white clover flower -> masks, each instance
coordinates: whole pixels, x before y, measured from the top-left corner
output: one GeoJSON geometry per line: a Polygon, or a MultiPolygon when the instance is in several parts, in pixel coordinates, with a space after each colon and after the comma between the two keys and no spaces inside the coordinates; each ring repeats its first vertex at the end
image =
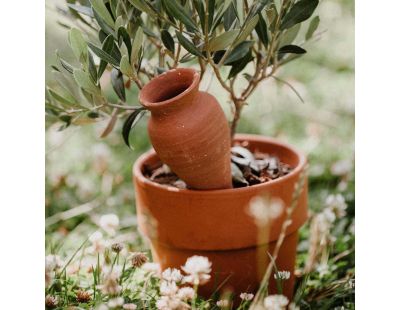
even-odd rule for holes
{"type": "Polygon", "coordinates": [[[119,274],[116,272],[112,272],[107,274],[102,285],[99,285],[98,288],[101,289],[102,293],[105,294],[115,295],[121,292],[122,288],[119,284],[118,279],[119,281],[119,274]]]}
{"type": "Polygon", "coordinates": [[[288,271],[278,271],[274,274],[274,278],[277,279],[284,280],[288,280],[290,277],[290,272],[288,271]]]}
{"type": "Polygon", "coordinates": [[[331,224],[336,220],[336,216],[334,212],[329,208],[325,208],[322,213],[322,214],[327,222],[331,224]]]}
{"type": "Polygon", "coordinates": [[[322,277],[327,274],[329,273],[329,265],[326,263],[322,263],[318,265],[316,269],[319,272],[320,276],[321,277],[322,277]]]}
{"type": "Polygon", "coordinates": [[[195,292],[193,288],[189,287],[183,287],[181,288],[180,288],[177,295],[180,299],[184,301],[191,300],[194,298],[195,294],[195,292]]]}
{"type": "Polygon", "coordinates": [[[332,174],[338,176],[342,176],[347,174],[351,171],[352,167],[353,166],[352,161],[345,159],[346,160],[341,160],[336,162],[332,165],[330,169],[332,174]]]}
{"type": "Polygon", "coordinates": [[[115,297],[117,298],[110,299],[108,303],[108,307],[112,308],[116,308],[122,306],[124,302],[124,301],[123,297],[115,297]]]}
{"type": "Polygon", "coordinates": [[[300,307],[296,305],[296,304],[292,302],[292,303],[289,304],[288,310],[300,310],[300,307]]]}
{"type": "Polygon", "coordinates": [[[222,308],[224,307],[228,307],[229,305],[229,300],[223,299],[222,300],[218,300],[216,304],[217,306],[222,308]]]}
{"type": "Polygon", "coordinates": [[[240,298],[244,301],[249,301],[253,299],[254,298],[254,294],[250,293],[244,293],[246,292],[240,294],[240,298]]]}
{"type": "Polygon", "coordinates": [[[289,301],[287,297],[283,295],[268,295],[264,300],[264,305],[266,309],[267,310],[284,310],[289,303],[289,301]]]}
{"type": "Polygon", "coordinates": [[[137,309],[137,305],[133,303],[127,303],[129,304],[124,304],[123,307],[124,310],[135,310],[137,309]]]}
{"type": "Polygon", "coordinates": [[[141,266],[141,269],[145,272],[153,276],[159,277],[161,274],[161,268],[159,264],[157,263],[151,262],[147,262],[141,266]]]}
{"type": "Polygon", "coordinates": [[[274,219],[278,218],[282,213],[284,205],[280,199],[268,199],[261,197],[255,197],[251,199],[249,206],[249,214],[254,218],[257,225],[260,226],[264,226],[274,219]]]}
{"type": "Polygon", "coordinates": [[[89,252],[92,253],[101,253],[105,250],[106,246],[106,242],[103,237],[103,234],[99,231],[95,231],[94,233],[90,235],[89,240],[92,244],[88,249],[89,252]]]}
{"type": "Polygon", "coordinates": [[[174,282],[178,283],[182,281],[183,277],[180,271],[180,270],[173,268],[167,268],[162,274],[162,278],[167,281],[174,282]]]}
{"type": "Polygon", "coordinates": [[[335,195],[329,195],[326,199],[325,203],[327,207],[331,209],[334,214],[339,218],[343,218],[346,214],[347,205],[344,198],[341,194],[337,194],[335,195]]]}
{"type": "Polygon", "coordinates": [[[177,309],[181,310],[186,309],[190,309],[190,308],[187,304],[183,303],[180,299],[175,296],[161,296],[159,300],[156,303],[156,305],[157,309],[162,310],[173,310],[177,309]]]}
{"type": "Polygon", "coordinates": [[[184,272],[189,275],[184,277],[184,282],[189,283],[196,285],[200,285],[206,283],[210,278],[211,267],[211,263],[207,257],[199,256],[193,256],[188,258],[184,266],[181,267],[184,272]]]}
{"type": "Polygon", "coordinates": [[[108,234],[112,236],[114,236],[119,226],[119,219],[117,215],[113,214],[105,214],[107,215],[102,215],[99,222],[99,226],[108,234]]]}
{"type": "Polygon", "coordinates": [[[109,310],[109,307],[107,306],[108,305],[103,304],[99,305],[100,306],[96,309],[99,310],[109,310]]]}
{"type": "Polygon", "coordinates": [[[45,270],[48,271],[53,271],[58,269],[62,267],[64,263],[58,255],[49,255],[45,257],[45,270]]]}
{"type": "Polygon", "coordinates": [[[160,285],[160,294],[164,296],[175,296],[178,291],[178,288],[175,282],[162,281],[160,285]]]}

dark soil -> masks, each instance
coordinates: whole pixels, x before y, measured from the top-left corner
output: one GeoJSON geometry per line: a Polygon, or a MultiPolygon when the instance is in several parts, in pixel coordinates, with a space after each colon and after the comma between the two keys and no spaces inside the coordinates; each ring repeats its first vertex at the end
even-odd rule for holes
{"type": "MultiPolygon", "coordinates": [[[[257,152],[257,151],[253,153],[246,148],[246,142],[236,145],[231,149],[232,181],[235,189],[267,182],[281,177],[289,173],[294,169],[287,164],[282,162],[281,162],[279,158],[273,155],[257,152]]],[[[161,184],[176,187],[182,189],[186,189],[187,187],[184,181],[179,178],[168,166],[159,162],[158,164],[153,166],[145,165],[144,175],[152,181],[161,184]]]]}

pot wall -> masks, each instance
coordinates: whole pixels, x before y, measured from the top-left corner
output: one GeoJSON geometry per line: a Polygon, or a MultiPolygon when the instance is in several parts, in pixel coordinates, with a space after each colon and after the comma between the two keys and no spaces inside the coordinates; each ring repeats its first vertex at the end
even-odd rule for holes
{"type": "MultiPolygon", "coordinates": [[[[237,135],[236,141],[249,141],[249,147],[252,151],[256,150],[278,156],[282,161],[296,168],[284,177],[265,183],[243,188],[207,191],[183,190],[154,183],[143,176],[142,172],[144,163],[151,164],[159,160],[154,151],[150,151],[139,158],[134,167],[134,178],[139,229],[151,242],[155,259],[160,262],[162,268],[179,267],[192,255],[206,255],[213,263],[212,281],[203,289],[206,295],[211,292],[212,285],[218,282],[218,273],[233,274],[226,284],[227,287],[232,287],[236,293],[244,292],[249,285],[251,290],[256,289],[268,263],[267,248],[270,253],[279,235],[285,216],[285,212],[268,226],[268,232],[260,237],[258,228],[248,211],[249,202],[254,196],[265,195],[283,200],[285,209],[289,207],[293,197],[295,185],[306,165],[305,157],[289,146],[272,139],[251,135],[237,135]],[[260,259],[264,264],[259,264],[260,259]]],[[[307,218],[307,183],[305,182],[292,217],[292,224],[288,227],[278,260],[278,269],[291,271],[291,280],[285,282],[287,296],[290,297],[293,285],[293,273],[297,241],[297,231],[307,218]]]]}

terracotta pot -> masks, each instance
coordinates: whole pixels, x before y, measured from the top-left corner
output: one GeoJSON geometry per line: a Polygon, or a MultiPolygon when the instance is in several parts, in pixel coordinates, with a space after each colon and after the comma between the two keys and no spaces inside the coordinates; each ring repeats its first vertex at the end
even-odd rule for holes
{"type": "Polygon", "coordinates": [[[230,132],[227,120],[218,102],[212,95],[198,90],[200,78],[199,73],[192,69],[184,68],[179,68],[164,73],[151,80],[140,92],[139,99],[142,105],[151,111],[151,115],[148,125],[148,132],[153,146],[161,160],[166,164],[192,189],[223,189],[232,187],[230,161],[230,132]]]}
{"type": "MultiPolygon", "coordinates": [[[[248,210],[249,202],[253,197],[264,195],[280,199],[287,210],[293,199],[295,186],[298,182],[306,164],[306,158],[291,147],[276,140],[254,135],[237,135],[236,141],[248,141],[250,149],[278,156],[282,161],[291,165],[295,169],[287,175],[269,182],[242,188],[206,191],[183,190],[157,184],[144,177],[142,172],[144,164],[153,164],[160,160],[153,150],[141,156],[135,163],[133,172],[136,191],[136,202],[139,230],[150,240],[154,259],[161,264],[161,268],[173,267],[178,268],[183,265],[188,257],[195,255],[207,256],[212,261],[212,280],[199,291],[207,298],[218,285],[225,281],[221,289],[228,288],[236,293],[256,291],[270,259],[267,252],[272,253],[281,230],[287,212],[284,212],[267,226],[260,230],[248,210]]],[[[294,268],[298,234],[298,230],[307,219],[307,181],[301,190],[292,217],[292,222],[286,231],[286,236],[280,249],[276,264],[279,270],[291,271],[290,279],[284,282],[283,291],[286,296],[291,297],[294,283],[294,268]]],[[[269,292],[276,293],[276,281],[271,276],[269,292]]]]}

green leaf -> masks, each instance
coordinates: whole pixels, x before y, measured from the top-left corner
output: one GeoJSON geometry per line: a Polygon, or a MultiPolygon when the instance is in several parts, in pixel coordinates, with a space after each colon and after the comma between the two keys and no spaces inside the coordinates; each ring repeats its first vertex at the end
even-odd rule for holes
{"type": "Polygon", "coordinates": [[[300,0],[294,4],[290,10],[284,17],[280,26],[280,30],[288,29],[296,24],[304,21],[308,19],[313,13],[317,6],[319,2],[319,0],[300,0]]]}
{"type": "Polygon", "coordinates": [[[259,16],[257,15],[253,17],[245,24],[244,25],[240,34],[235,43],[235,45],[236,45],[245,40],[251,33],[256,26],[259,20],[259,16]]]}
{"type": "Polygon", "coordinates": [[[180,32],[177,31],[175,32],[178,40],[183,47],[190,53],[196,56],[203,57],[202,53],[196,48],[194,44],[184,37],[180,32]]]}
{"type": "Polygon", "coordinates": [[[75,56],[78,60],[80,62],[84,64],[86,63],[87,59],[87,45],[80,31],[81,30],[75,29],[77,28],[72,28],[69,32],[69,37],[68,35],[70,45],[75,56]]]}
{"type": "Polygon", "coordinates": [[[315,16],[311,21],[309,27],[305,36],[305,39],[308,40],[311,38],[318,27],[320,22],[320,20],[319,16],[315,16]]]}
{"type": "Polygon", "coordinates": [[[232,25],[235,21],[237,19],[237,15],[236,10],[232,2],[230,4],[227,9],[224,13],[223,19],[224,27],[225,31],[226,31],[230,30],[232,25]]]}
{"type": "Polygon", "coordinates": [[[122,134],[124,141],[128,147],[130,147],[129,136],[131,130],[137,123],[144,114],[146,108],[140,107],[132,113],[130,114],[126,120],[123,125],[122,134]]]}
{"type": "Polygon", "coordinates": [[[280,46],[283,46],[291,44],[296,38],[300,30],[301,26],[301,24],[299,23],[289,29],[284,33],[282,41],[280,42],[280,46]]]}
{"type": "Polygon", "coordinates": [[[232,44],[234,42],[238,35],[240,31],[239,29],[235,29],[233,30],[227,31],[216,37],[212,38],[209,42],[209,50],[212,51],[222,50],[226,48],[232,44]]]}
{"type": "Polygon", "coordinates": [[[114,68],[113,68],[111,72],[111,83],[115,92],[118,96],[121,101],[125,102],[126,100],[125,90],[123,77],[122,73],[118,70],[114,68]]]}
{"type": "Polygon", "coordinates": [[[262,15],[263,14],[259,14],[259,20],[255,28],[257,34],[259,38],[263,44],[266,49],[268,46],[269,40],[268,36],[267,25],[262,15]]]}
{"type": "Polygon", "coordinates": [[[68,7],[77,12],[82,14],[93,18],[94,17],[93,12],[91,7],[89,7],[81,5],[77,5],[69,3],[68,2],[68,7]]]}
{"type": "MultiPolygon", "coordinates": [[[[104,41],[102,45],[102,50],[107,53],[110,55],[114,46],[114,40],[112,35],[109,35],[104,41]]],[[[101,59],[98,70],[98,79],[100,79],[106,68],[108,63],[107,61],[101,59]]]]}
{"type": "Polygon", "coordinates": [[[209,10],[208,25],[208,29],[210,30],[212,26],[214,17],[215,4],[215,0],[209,0],[209,10]]]}
{"type": "Polygon", "coordinates": [[[161,32],[161,39],[164,45],[167,49],[173,53],[175,52],[175,44],[173,39],[171,35],[167,30],[163,29],[161,32]]]}
{"type": "Polygon", "coordinates": [[[97,22],[99,25],[102,31],[104,31],[107,35],[111,34],[115,37],[114,27],[110,27],[100,16],[96,11],[93,11],[94,17],[97,22]]]}
{"type": "Polygon", "coordinates": [[[134,72],[130,63],[129,64],[129,59],[127,55],[123,55],[121,59],[120,66],[120,68],[121,72],[129,77],[130,77],[134,76],[134,72]]]}
{"type": "Polygon", "coordinates": [[[258,0],[254,1],[249,10],[249,12],[246,18],[245,22],[249,20],[256,15],[260,14],[263,9],[270,1],[271,0],[258,0]]]}
{"type": "Polygon", "coordinates": [[[235,76],[246,67],[247,64],[253,60],[253,57],[251,51],[249,51],[243,58],[231,64],[232,66],[232,67],[229,73],[228,78],[229,79],[235,76]]]}
{"type": "Polygon", "coordinates": [[[95,95],[100,95],[101,92],[99,87],[96,85],[94,83],[90,77],[89,74],[80,69],[74,69],[73,74],[75,80],[81,88],[82,88],[88,92],[95,95]]]}
{"type": "Polygon", "coordinates": [[[232,50],[232,51],[227,57],[224,62],[224,64],[230,64],[244,57],[249,51],[254,42],[255,41],[243,41],[232,50]]]}
{"type": "MultiPolygon", "coordinates": [[[[88,43],[88,44],[90,48],[98,57],[107,62],[111,64],[116,67],[120,66],[119,65],[119,60],[115,58],[109,53],[92,44],[93,43],[88,43]]],[[[113,44],[114,46],[114,41],[113,44]]]]}
{"type": "MultiPolygon", "coordinates": [[[[204,34],[205,28],[205,11],[203,3],[201,0],[193,0],[193,4],[199,17],[201,25],[204,34]]],[[[209,27],[209,31],[211,28],[212,27],[209,27]]]]}
{"type": "Polygon", "coordinates": [[[114,21],[105,4],[103,0],[91,0],[91,3],[93,8],[106,23],[112,28],[114,28],[114,21]]]}
{"type": "Polygon", "coordinates": [[[127,49],[128,53],[128,55],[131,55],[132,51],[132,45],[130,37],[127,31],[124,27],[120,27],[118,30],[118,39],[119,41],[122,36],[122,39],[127,49]]]}
{"type": "Polygon", "coordinates": [[[94,63],[93,57],[92,57],[91,53],[88,53],[89,58],[88,65],[88,70],[92,79],[96,84],[97,82],[97,69],[94,63]]]}
{"type": "Polygon", "coordinates": [[[289,53],[298,54],[302,54],[306,53],[306,50],[296,45],[287,45],[282,47],[278,50],[278,54],[284,54],[289,53]]]}
{"type": "Polygon", "coordinates": [[[119,29],[121,26],[123,29],[124,25],[124,21],[122,17],[123,16],[118,16],[116,20],[115,19],[115,24],[114,29],[117,33],[119,29]]]}
{"type": "Polygon", "coordinates": [[[61,103],[68,105],[72,105],[76,104],[76,100],[73,97],[69,96],[66,94],[63,95],[57,92],[56,91],[49,88],[48,89],[48,90],[50,94],[53,98],[61,103]]]}
{"type": "Polygon", "coordinates": [[[186,10],[180,3],[178,0],[164,0],[163,3],[166,9],[172,16],[180,21],[186,26],[189,31],[195,31],[197,28],[197,26],[191,18],[189,14],[186,10]]]}
{"type": "Polygon", "coordinates": [[[142,12],[144,12],[152,17],[156,17],[157,15],[148,4],[144,2],[146,1],[136,0],[129,0],[130,3],[137,9],[142,12]]]}
{"type": "Polygon", "coordinates": [[[142,46],[143,40],[143,32],[142,28],[138,28],[136,32],[135,37],[133,41],[132,48],[131,57],[130,55],[131,63],[132,65],[137,64],[137,63],[139,59],[140,50],[142,46]]]}
{"type": "Polygon", "coordinates": [[[63,68],[67,71],[72,74],[73,73],[73,69],[75,69],[70,64],[59,56],[58,52],[57,50],[56,55],[60,62],[63,68]]]}

